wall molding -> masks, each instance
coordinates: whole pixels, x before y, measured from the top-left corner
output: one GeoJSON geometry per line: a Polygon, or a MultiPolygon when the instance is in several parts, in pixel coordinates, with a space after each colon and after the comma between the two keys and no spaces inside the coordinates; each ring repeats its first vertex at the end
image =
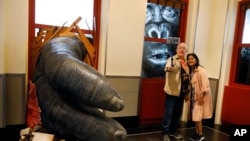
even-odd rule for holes
{"type": "Polygon", "coordinates": [[[4,74],[0,74],[0,116],[1,114],[0,119],[0,128],[5,127],[6,127],[6,75],[4,74]]]}
{"type": "Polygon", "coordinates": [[[6,83],[5,87],[6,91],[5,93],[6,95],[6,108],[5,106],[6,114],[6,125],[11,125],[24,124],[25,122],[26,105],[25,101],[26,103],[25,97],[26,99],[25,90],[25,79],[26,77],[24,73],[23,74],[11,73],[6,73],[6,83]]]}

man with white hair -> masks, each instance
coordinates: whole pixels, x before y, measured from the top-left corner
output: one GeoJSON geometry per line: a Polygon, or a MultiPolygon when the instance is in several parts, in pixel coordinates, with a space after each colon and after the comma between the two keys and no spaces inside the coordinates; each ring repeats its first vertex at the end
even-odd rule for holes
{"type": "Polygon", "coordinates": [[[179,126],[180,120],[182,113],[184,101],[188,100],[189,98],[190,85],[189,84],[190,77],[189,76],[189,70],[186,64],[186,60],[185,59],[187,51],[187,45],[184,43],[179,43],[177,46],[176,51],[176,55],[173,56],[168,58],[165,66],[164,70],[166,73],[164,90],[166,94],[165,108],[162,125],[163,129],[164,136],[163,137],[163,141],[170,141],[170,137],[174,137],[174,138],[182,140],[183,138],[181,135],[176,132],[176,130],[179,126]]]}

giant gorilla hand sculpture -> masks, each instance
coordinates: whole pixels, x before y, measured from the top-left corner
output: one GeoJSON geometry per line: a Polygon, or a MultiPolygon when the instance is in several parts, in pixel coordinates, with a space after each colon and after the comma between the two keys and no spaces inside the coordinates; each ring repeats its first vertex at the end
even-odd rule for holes
{"type": "Polygon", "coordinates": [[[82,61],[86,54],[86,50],[81,41],[74,37],[58,37],[49,41],[42,49],[38,60],[36,66],[32,81],[35,83],[38,102],[41,109],[41,116],[42,126],[44,127],[57,136],[65,138],[75,138],[79,140],[90,141],[121,141],[125,139],[127,133],[123,126],[113,119],[105,116],[100,110],[101,109],[111,111],[121,111],[124,107],[124,102],[118,91],[106,80],[104,76],[95,69],[82,61]]]}

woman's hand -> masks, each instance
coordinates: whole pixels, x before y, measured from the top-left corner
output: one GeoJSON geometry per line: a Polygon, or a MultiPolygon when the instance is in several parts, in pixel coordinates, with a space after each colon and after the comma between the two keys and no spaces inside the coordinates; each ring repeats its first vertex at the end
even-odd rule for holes
{"type": "Polygon", "coordinates": [[[165,71],[170,72],[174,71],[174,67],[170,66],[169,66],[165,68],[165,71]]]}

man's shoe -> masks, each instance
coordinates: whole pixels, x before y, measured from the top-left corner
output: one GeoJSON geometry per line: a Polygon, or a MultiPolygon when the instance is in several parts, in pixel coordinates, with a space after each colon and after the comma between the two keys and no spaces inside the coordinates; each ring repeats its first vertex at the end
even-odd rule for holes
{"type": "Polygon", "coordinates": [[[163,137],[163,141],[170,141],[169,135],[167,134],[166,133],[163,137]]]}
{"type": "Polygon", "coordinates": [[[194,136],[193,134],[193,136],[189,138],[189,140],[194,141],[201,141],[205,140],[205,137],[202,135],[195,134],[194,136]]]}
{"type": "Polygon", "coordinates": [[[170,133],[169,136],[172,137],[173,137],[179,140],[183,140],[183,136],[179,134],[175,133],[170,133]]]}

